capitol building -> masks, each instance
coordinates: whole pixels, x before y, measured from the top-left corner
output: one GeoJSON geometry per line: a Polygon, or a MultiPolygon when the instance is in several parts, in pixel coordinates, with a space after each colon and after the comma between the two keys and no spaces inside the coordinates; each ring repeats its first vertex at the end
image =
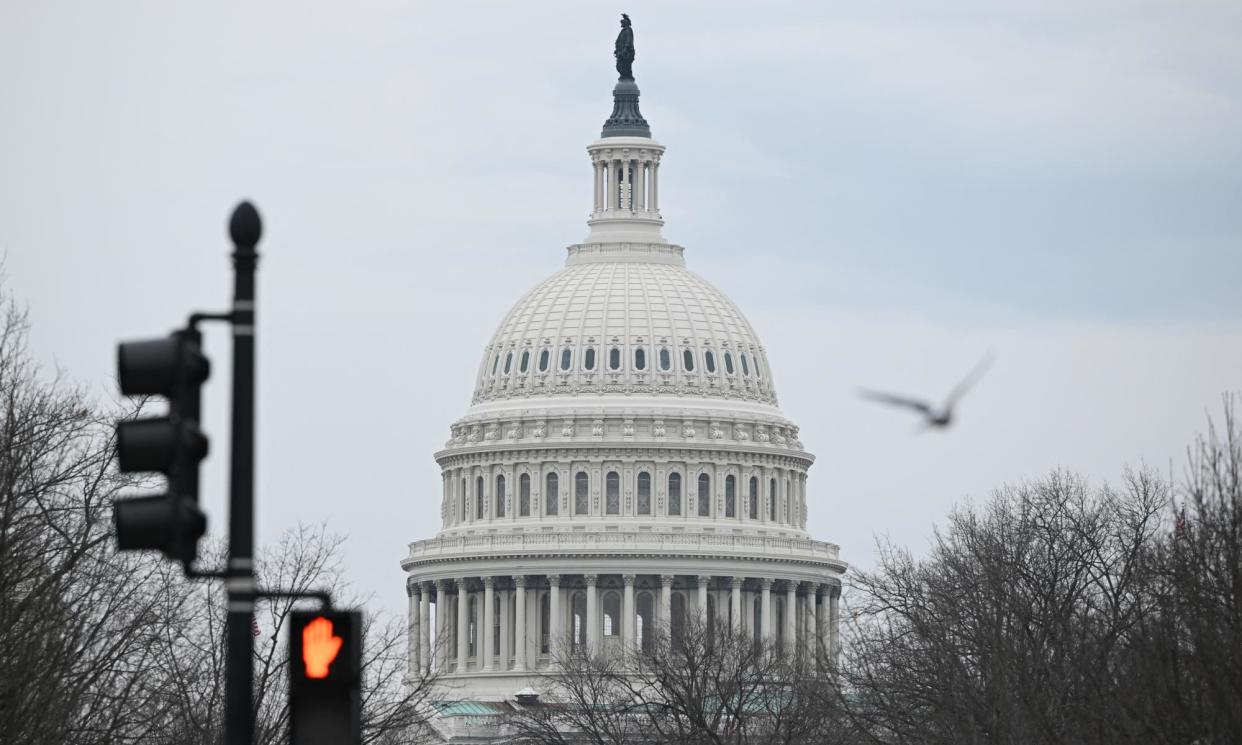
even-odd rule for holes
{"type": "Polygon", "coordinates": [[[441,526],[435,536],[413,542],[401,563],[408,576],[411,671],[436,671],[450,701],[437,703],[444,717],[512,700],[517,691],[539,687],[558,649],[613,650],[650,647],[655,634],[676,633],[689,617],[713,618],[792,651],[820,652],[837,649],[839,580],[846,569],[835,544],[813,539],[806,530],[809,505],[808,471],[815,457],[804,448],[797,425],[779,409],[774,369],[757,334],[734,301],[687,267],[686,250],[664,238],[660,206],[667,197],[659,169],[666,152],[639,111],[639,88],[624,72],[614,88],[613,112],[587,150],[583,196],[591,205],[586,238],[567,248],[563,267],[519,297],[482,350],[472,400],[435,459],[442,469],[441,526]]]}

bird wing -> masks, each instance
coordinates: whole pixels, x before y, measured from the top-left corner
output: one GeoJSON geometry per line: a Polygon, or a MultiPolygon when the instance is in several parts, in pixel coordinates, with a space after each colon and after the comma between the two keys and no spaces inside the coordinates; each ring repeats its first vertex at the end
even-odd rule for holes
{"type": "Polygon", "coordinates": [[[945,410],[950,410],[956,403],[982,376],[992,364],[994,356],[990,353],[985,356],[965,378],[951,391],[945,403],[945,410]]]}
{"type": "Polygon", "coordinates": [[[867,399],[881,403],[912,409],[921,413],[926,416],[931,415],[932,411],[931,406],[925,402],[916,399],[880,392],[863,389],[860,391],[860,395],[867,399]]]}

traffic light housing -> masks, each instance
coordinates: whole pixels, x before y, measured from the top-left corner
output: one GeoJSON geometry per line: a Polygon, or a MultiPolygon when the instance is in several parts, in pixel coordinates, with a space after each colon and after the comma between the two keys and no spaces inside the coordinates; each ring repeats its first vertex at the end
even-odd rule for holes
{"type": "Polygon", "coordinates": [[[199,465],[208,453],[208,440],[199,428],[202,386],[210,375],[210,363],[201,350],[201,335],[193,327],[177,331],[165,338],[122,343],[118,347],[118,376],[122,395],[158,395],[168,398],[168,413],[164,416],[118,422],[116,450],[121,472],[158,472],[168,476],[168,490],[165,494],[118,500],[114,507],[114,519],[119,550],[159,550],[188,567],[197,558],[197,543],[206,532],[206,517],[198,507],[199,465]]]}
{"type": "Polygon", "coordinates": [[[361,705],[362,617],[360,612],[325,610],[316,612],[294,611],[291,615],[289,650],[291,745],[361,745],[361,705]]]}

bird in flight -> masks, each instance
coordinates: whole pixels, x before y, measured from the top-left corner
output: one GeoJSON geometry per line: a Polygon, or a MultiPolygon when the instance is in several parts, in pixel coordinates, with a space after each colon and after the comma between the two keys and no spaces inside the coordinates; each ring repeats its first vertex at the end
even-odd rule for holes
{"type": "Polygon", "coordinates": [[[866,399],[886,404],[910,409],[922,415],[925,429],[945,429],[952,423],[954,407],[960,399],[978,380],[987,370],[994,358],[989,354],[981,360],[971,372],[954,388],[941,406],[936,407],[923,400],[864,389],[860,393],[866,399]]]}

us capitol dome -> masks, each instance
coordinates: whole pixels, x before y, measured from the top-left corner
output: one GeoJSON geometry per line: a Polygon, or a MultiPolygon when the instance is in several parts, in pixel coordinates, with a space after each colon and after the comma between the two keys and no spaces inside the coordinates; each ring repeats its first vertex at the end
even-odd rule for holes
{"type": "Polygon", "coordinates": [[[534,685],[560,646],[601,651],[648,647],[656,633],[677,633],[692,613],[717,618],[794,651],[836,650],[841,562],[836,545],[812,539],[807,532],[807,472],[814,460],[799,438],[798,428],[778,407],[773,369],[757,333],[734,302],[687,266],[683,248],[662,236],[660,165],[665,152],[639,111],[637,83],[623,72],[614,90],[614,108],[598,139],[589,145],[591,208],[586,239],[568,247],[564,266],[518,299],[482,350],[470,408],[450,427],[450,438],[435,457],[442,470],[441,527],[435,537],[413,542],[403,562],[410,601],[410,670],[437,670],[451,700],[437,703],[442,715],[482,713],[534,685]]]}

